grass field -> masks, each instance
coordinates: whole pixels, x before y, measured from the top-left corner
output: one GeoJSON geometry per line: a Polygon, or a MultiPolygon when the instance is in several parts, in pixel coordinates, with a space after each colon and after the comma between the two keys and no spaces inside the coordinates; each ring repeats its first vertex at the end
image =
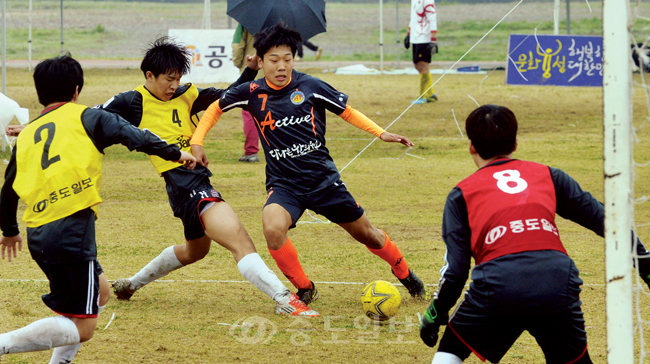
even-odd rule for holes
{"type": "MultiPolygon", "coordinates": [[[[416,313],[424,311],[428,303],[412,300],[400,285],[404,301],[393,325],[373,326],[363,316],[359,299],[364,284],[380,279],[397,283],[388,266],[333,224],[302,224],[289,233],[308,275],[317,284],[322,297],[311,306],[323,316],[310,320],[274,316],[273,302],[242,279],[229,252],[215,244],[207,258],[139,291],[128,303],[111,299],[99,321],[94,338],[83,346],[74,363],[233,363],[318,362],[429,363],[435,351],[420,343],[416,313]],[[246,321],[255,325],[248,331],[232,325],[246,321]]],[[[389,131],[408,136],[417,146],[406,156],[404,147],[376,142],[343,171],[342,177],[375,226],[384,229],[400,247],[411,267],[435,290],[445,249],[439,234],[445,196],[456,183],[476,170],[467,152],[468,141],[460,136],[454,115],[460,124],[475,105],[468,95],[482,104],[496,103],[508,106],[517,114],[520,124],[518,158],[534,160],[563,169],[601,200],[603,195],[602,148],[602,88],[516,87],[504,85],[504,72],[496,71],[483,81],[484,75],[448,75],[436,85],[439,103],[413,106],[389,131]]],[[[107,149],[102,186],[103,198],[97,228],[99,259],[109,280],[132,275],[168,245],[184,243],[181,222],[173,217],[165,196],[163,180],[157,176],[144,155],[129,152],[121,145],[107,149]]],[[[206,149],[211,160],[212,182],[236,211],[267,264],[281,276],[266,248],[261,227],[261,208],[265,199],[264,164],[238,164],[243,147],[243,134],[239,112],[226,113],[208,137],[206,149]]],[[[603,240],[587,230],[558,217],[558,224],[565,247],[576,262],[585,283],[582,296],[592,360],[596,363],[606,363],[606,333],[603,240]]],[[[48,292],[48,284],[25,247],[15,262],[0,261],[0,333],[12,330],[52,314],[42,303],[39,296],[48,292]]],[[[418,90],[417,76],[339,76],[306,69],[349,95],[349,103],[385,127],[406,109],[418,90]]],[[[86,70],[86,83],[79,102],[92,106],[122,91],[132,89],[144,80],[138,70],[86,70]]],[[[329,114],[328,147],[340,169],[349,163],[371,140],[371,136],[329,114]]],[[[39,111],[29,71],[9,68],[7,95],[29,109],[33,119],[39,111]]],[[[542,363],[544,358],[531,336],[524,334],[501,363],[542,363]]],[[[50,352],[6,355],[1,363],[47,363],[50,352]]],[[[650,159],[648,126],[637,131],[636,160],[641,163],[650,159]]],[[[650,195],[648,167],[637,169],[636,196],[650,195]]],[[[647,118],[644,95],[639,88],[634,96],[637,127],[647,118]]],[[[639,204],[635,213],[639,224],[650,219],[648,204],[639,204]]],[[[641,297],[641,314],[649,318],[648,296],[641,297]]],[[[648,225],[638,231],[643,240],[650,241],[648,225]]],[[[472,356],[469,363],[481,362],[472,356]]]]}

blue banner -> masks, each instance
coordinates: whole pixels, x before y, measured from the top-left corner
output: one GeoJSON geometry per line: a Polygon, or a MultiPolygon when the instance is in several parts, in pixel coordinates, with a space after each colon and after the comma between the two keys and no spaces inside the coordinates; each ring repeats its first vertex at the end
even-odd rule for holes
{"type": "Polygon", "coordinates": [[[586,86],[602,87],[603,80],[602,37],[598,36],[542,35],[528,35],[510,34],[508,52],[509,56],[506,68],[506,84],[519,85],[586,86]]]}

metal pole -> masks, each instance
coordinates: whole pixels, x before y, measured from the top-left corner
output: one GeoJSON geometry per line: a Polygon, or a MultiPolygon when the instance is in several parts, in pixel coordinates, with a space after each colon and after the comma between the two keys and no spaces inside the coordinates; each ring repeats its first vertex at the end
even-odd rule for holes
{"type": "Polygon", "coordinates": [[[559,34],[559,27],[560,19],[559,21],[560,13],[560,1],[562,0],[555,0],[554,3],[554,34],[557,35],[559,34]]]}
{"type": "Polygon", "coordinates": [[[32,71],[32,41],[32,0],[29,0],[29,26],[28,47],[28,71],[32,71]]]}
{"type": "Polygon", "coordinates": [[[383,0],[379,0],[380,10],[380,37],[379,41],[380,49],[380,71],[383,75],[383,68],[384,70],[383,63],[383,12],[383,0]]]}
{"type": "Polygon", "coordinates": [[[211,23],[210,4],[210,0],[205,0],[204,3],[204,25],[205,29],[211,29],[211,23]]]}
{"type": "Polygon", "coordinates": [[[2,0],[2,93],[6,95],[6,0],[2,0]]]}
{"type": "Polygon", "coordinates": [[[63,26],[63,0],[61,0],[61,51],[63,51],[64,47],[64,43],[63,26]]]}
{"type": "Polygon", "coordinates": [[[570,15],[570,0],[566,0],[566,7],[567,25],[567,35],[571,34],[570,15]]]}
{"type": "Polygon", "coordinates": [[[397,0],[396,3],[396,36],[397,52],[397,69],[401,68],[400,67],[400,55],[401,49],[399,45],[400,44],[399,23],[399,0],[397,0]]]}
{"type": "Polygon", "coordinates": [[[607,336],[607,362],[611,364],[634,363],[634,346],[632,260],[632,251],[631,230],[633,219],[634,200],[631,186],[633,177],[631,158],[632,140],[631,125],[632,115],[631,104],[632,84],[630,68],[630,50],[627,6],[625,0],[603,0],[603,129],[605,238],[606,310],[607,336]]]}

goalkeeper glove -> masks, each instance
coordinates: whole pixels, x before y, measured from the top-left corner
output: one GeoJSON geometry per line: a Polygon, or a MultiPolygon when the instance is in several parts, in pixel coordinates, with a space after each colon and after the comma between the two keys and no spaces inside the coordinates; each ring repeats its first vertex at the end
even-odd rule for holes
{"type": "Polygon", "coordinates": [[[436,42],[430,42],[427,46],[427,51],[434,55],[438,53],[438,46],[436,42]]]}
{"type": "Polygon", "coordinates": [[[448,318],[446,313],[443,317],[437,313],[434,304],[434,300],[425,312],[422,318],[420,329],[420,336],[423,342],[429,347],[433,347],[437,344],[439,327],[442,325],[446,325],[448,318]]]}
{"type": "Polygon", "coordinates": [[[404,39],[404,47],[407,49],[409,49],[410,45],[410,34],[407,34],[405,38],[404,39]]]}

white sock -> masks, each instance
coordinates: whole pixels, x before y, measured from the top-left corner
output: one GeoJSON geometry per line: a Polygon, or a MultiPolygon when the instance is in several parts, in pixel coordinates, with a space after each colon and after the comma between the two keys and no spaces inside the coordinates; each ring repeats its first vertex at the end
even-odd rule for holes
{"type": "MultiPolygon", "coordinates": [[[[53,354],[49,363],[50,364],[67,364],[71,363],[80,348],[81,343],[74,345],[70,345],[62,346],[58,347],[53,350],[53,354]]],[[[102,312],[105,306],[98,306],[98,316],[102,312]]]]}
{"type": "Polygon", "coordinates": [[[445,352],[437,352],[434,356],[434,357],[431,364],[462,364],[463,361],[457,356],[453,354],[445,352]]]}
{"type": "Polygon", "coordinates": [[[3,334],[0,334],[0,353],[5,354],[47,350],[61,346],[78,344],[80,341],[79,331],[73,321],[68,318],[59,316],[42,319],[34,322],[20,329],[3,334]]]}
{"type": "Polygon", "coordinates": [[[162,251],[159,256],[156,257],[130,279],[130,290],[135,291],[141,288],[147,284],[155,280],[165,276],[172,271],[184,266],[182,265],[178,259],[174,251],[174,246],[170,246],[162,251]]]}
{"type": "Polygon", "coordinates": [[[237,265],[240,273],[256,287],[280,304],[288,303],[290,298],[290,292],[278,278],[275,273],[268,268],[258,253],[251,253],[242,258],[237,265]]]}

